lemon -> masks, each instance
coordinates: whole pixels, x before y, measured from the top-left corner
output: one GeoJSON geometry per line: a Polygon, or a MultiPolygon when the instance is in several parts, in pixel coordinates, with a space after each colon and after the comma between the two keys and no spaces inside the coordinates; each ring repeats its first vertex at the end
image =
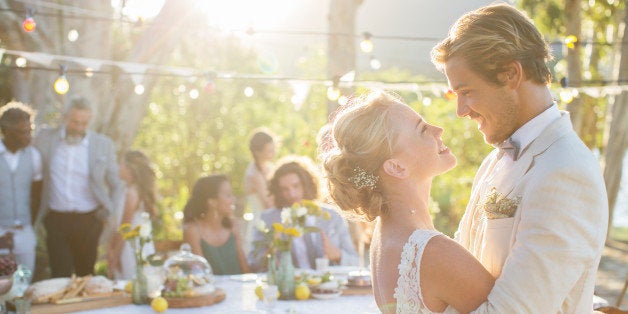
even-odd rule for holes
{"type": "Polygon", "coordinates": [[[162,297],[157,297],[151,301],[151,306],[154,311],[158,313],[160,313],[166,311],[168,308],[168,303],[166,299],[162,297]]]}
{"type": "Polygon", "coordinates": [[[310,295],[311,294],[310,289],[307,285],[303,284],[299,285],[298,285],[295,290],[295,298],[298,300],[305,300],[309,299],[310,295]]]}
{"type": "Polygon", "coordinates": [[[258,285],[255,289],[255,295],[260,299],[258,300],[263,300],[263,287],[262,285],[258,285]]]}
{"type": "Polygon", "coordinates": [[[132,291],[132,284],[133,286],[132,280],[129,280],[125,285],[124,289],[126,292],[131,293],[132,291]]]}
{"type": "Polygon", "coordinates": [[[321,283],[322,282],[322,278],[320,277],[311,277],[307,279],[307,284],[310,285],[317,285],[321,283]]]}

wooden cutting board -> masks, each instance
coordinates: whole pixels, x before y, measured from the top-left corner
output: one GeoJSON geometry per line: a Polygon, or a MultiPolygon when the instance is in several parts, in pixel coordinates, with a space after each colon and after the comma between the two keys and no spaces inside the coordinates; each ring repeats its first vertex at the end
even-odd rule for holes
{"type": "Polygon", "coordinates": [[[346,286],[345,288],[340,291],[342,291],[342,295],[372,295],[373,293],[372,286],[346,286]]]}
{"type": "Polygon", "coordinates": [[[60,300],[61,302],[54,304],[49,303],[43,304],[35,304],[31,305],[31,314],[59,314],[95,309],[119,306],[133,303],[132,302],[131,297],[127,294],[120,292],[115,292],[108,295],[101,295],[93,297],[87,297],[75,298],[67,300],[60,300]]]}
{"type": "Polygon", "coordinates": [[[199,307],[206,306],[221,302],[226,298],[226,294],[224,290],[220,288],[216,288],[214,292],[210,294],[191,297],[173,298],[166,297],[165,299],[168,301],[169,308],[182,308],[199,307]]]}

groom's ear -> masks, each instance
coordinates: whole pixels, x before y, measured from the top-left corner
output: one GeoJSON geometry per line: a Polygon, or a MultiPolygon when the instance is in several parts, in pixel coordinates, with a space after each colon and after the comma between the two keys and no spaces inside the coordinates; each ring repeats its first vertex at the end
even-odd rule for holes
{"type": "Polygon", "coordinates": [[[383,163],[382,167],[385,173],[390,176],[400,179],[404,179],[408,176],[408,172],[401,162],[395,159],[388,159],[383,163]]]}

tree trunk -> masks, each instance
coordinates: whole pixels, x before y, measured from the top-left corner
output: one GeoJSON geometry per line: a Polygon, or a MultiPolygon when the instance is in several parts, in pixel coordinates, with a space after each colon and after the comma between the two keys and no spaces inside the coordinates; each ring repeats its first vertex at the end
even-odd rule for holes
{"type": "MultiPolygon", "coordinates": [[[[328,69],[327,74],[330,79],[338,78],[348,72],[355,70],[356,64],[356,42],[353,36],[355,33],[355,22],[357,10],[363,0],[331,0],[329,8],[329,13],[328,17],[329,23],[328,52],[328,69]]],[[[338,103],[335,101],[328,100],[328,115],[336,110],[338,103]]]]}
{"type": "MultiPolygon", "coordinates": [[[[161,11],[134,42],[129,44],[131,33],[137,33],[136,26],[122,23],[121,28],[128,26],[127,32],[122,33],[115,43],[112,34],[117,22],[110,19],[97,19],[86,17],[85,14],[113,18],[113,9],[109,0],[90,1],[74,0],[63,1],[64,10],[57,10],[36,5],[25,5],[21,2],[0,0],[1,6],[14,10],[13,15],[6,11],[0,21],[0,39],[7,49],[104,60],[122,60],[126,62],[165,64],[178,43],[200,18],[193,0],[167,0],[161,11]],[[21,31],[21,25],[27,8],[34,9],[37,28],[32,34],[21,31]],[[76,42],[70,42],[66,35],[73,29],[77,30],[80,36],[76,42]],[[66,7],[75,7],[90,13],[69,12],[66,7]],[[77,18],[67,18],[63,16],[77,16],[77,18]],[[125,52],[124,44],[130,46],[125,52]],[[50,14],[59,11],[59,15],[50,14]]],[[[90,128],[110,136],[114,141],[119,151],[130,147],[145,113],[151,90],[156,82],[155,76],[145,75],[142,83],[145,88],[145,94],[136,95],[131,77],[115,66],[103,65],[100,70],[107,73],[96,73],[90,79],[82,73],[67,72],[70,89],[66,95],[57,95],[52,88],[54,82],[59,75],[58,66],[65,65],[72,71],[81,71],[85,66],[73,63],[54,61],[46,65],[31,63],[27,65],[51,68],[51,70],[23,69],[12,69],[12,98],[28,104],[38,111],[36,123],[58,123],[65,103],[73,96],[81,95],[91,102],[95,114],[90,128]]]]}
{"type": "MultiPolygon", "coordinates": [[[[579,42],[576,42],[574,48],[568,48],[566,53],[567,67],[567,77],[570,87],[579,87],[581,84],[582,76],[581,53],[582,47],[579,42]]],[[[565,5],[565,22],[567,35],[572,35],[578,37],[578,41],[582,41],[581,34],[581,0],[566,0],[565,5]]],[[[584,112],[583,101],[580,97],[575,97],[573,101],[567,105],[567,110],[569,111],[572,123],[575,130],[579,135],[582,133],[584,112]]]]}
{"type": "MultiPolygon", "coordinates": [[[[623,170],[623,161],[625,153],[628,148],[628,138],[627,134],[628,128],[628,92],[624,91],[615,98],[612,109],[611,123],[605,159],[604,177],[607,189],[609,206],[609,231],[612,225],[614,210],[619,189],[623,170]]],[[[628,45],[623,44],[621,49],[620,64],[618,74],[618,80],[623,86],[628,79],[628,45]]],[[[628,5],[625,12],[624,21],[623,41],[627,41],[626,26],[628,23],[628,5]]]]}

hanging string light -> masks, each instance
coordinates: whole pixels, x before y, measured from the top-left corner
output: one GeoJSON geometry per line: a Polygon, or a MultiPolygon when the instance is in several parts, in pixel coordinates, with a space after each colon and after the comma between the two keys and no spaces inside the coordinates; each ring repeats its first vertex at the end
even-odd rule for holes
{"type": "Polygon", "coordinates": [[[32,9],[27,9],[26,17],[22,24],[22,27],[24,31],[29,33],[34,31],[36,28],[36,23],[32,16],[34,14],[33,13],[32,9]]]}
{"type": "Polygon", "coordinates": [[[142,95],[145,91],[145,87],[141,84],[137,84],[136,86],[135,84],[134,90],[135,94],[140,95],[142,95]]]}
{"type": "Polygon", "coordinates": [[[365,53],[369,53],[372,52],[374,45],[371,39],[372,36],[373,35],[368,32],[364,32],[363,34],[364,38],[360,43],[360,47],[361,51],[365,53]]]}
{"type": "Polygon", "coordinates": [[[373,56],[371,56],[370,61],[369,63],[371,68],[374,70],[378,70],[380,69],[382,65],[380,61],[376,58],[373,56]]]}
{"type": "Polygon", "coordinates": [[[248,86],[244,89],[244,95],[247,97],[252,97],[254,94],[254,89],[252,87],[248,86]]]}
{"type": "Polygon", "coordinates": [[[70,42],[75,42],[79,37],[79,32],[75,29],[73,29],[68,32],[68,36],[67,37],[70,42]]]}
{"type": "Polygon", "coordinates": [[[64,65],[60,65],[60,75],[54,83],[53,88],[56,93],[60,95],[65,95],[69,90],[70,85],[66,77],[66,70],[68,68],[64,65]]]}

